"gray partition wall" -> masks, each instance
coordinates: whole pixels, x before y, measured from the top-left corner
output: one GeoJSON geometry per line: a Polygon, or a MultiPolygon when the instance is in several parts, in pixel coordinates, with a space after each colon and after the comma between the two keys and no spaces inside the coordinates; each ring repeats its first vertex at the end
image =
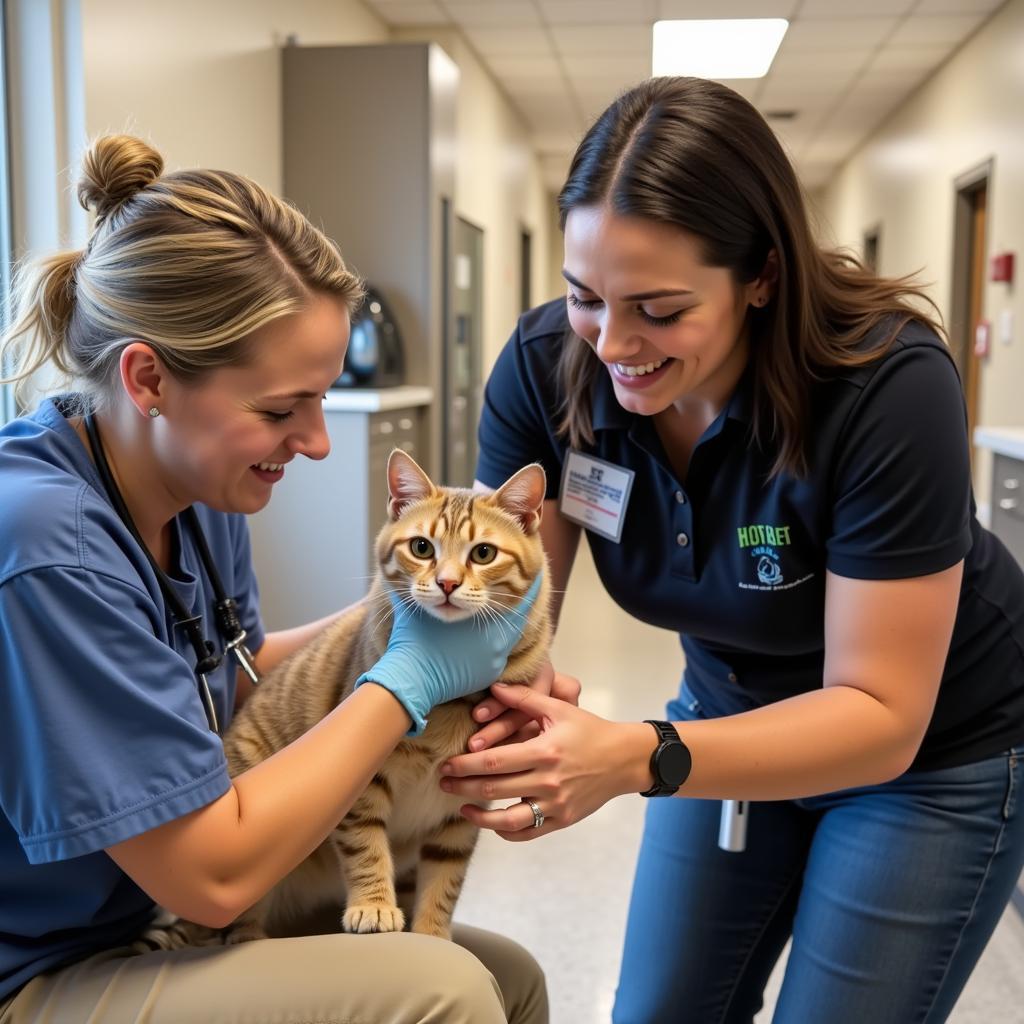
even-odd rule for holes
{"type": "Polygon", "coordinates": [[[450,331],[451,302],[444,299],[452,281],[445,265],[443,217],[450,218],[455,181],[455,105],[459,69],[436,44],[404,43],[321,47],[288,46],[283,49],[283,193],[337,242],[347,262],[385,295],[394,310],[405,345],[406,384],[431,386],[436,397],[433,408],[425,410],[422,454],[427,472],[438,474],[442,465],[441,450],[442,352],[450,331]]]}

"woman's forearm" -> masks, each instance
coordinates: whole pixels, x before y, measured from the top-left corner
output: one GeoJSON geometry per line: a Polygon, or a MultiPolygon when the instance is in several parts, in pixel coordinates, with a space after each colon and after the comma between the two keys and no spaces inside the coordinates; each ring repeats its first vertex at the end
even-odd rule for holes
{"type": "MultiPolygon", "coordinates": [[[[920,746],[921,735],[876,698],[854,687],[837,685],[806,693],[744,713],[721,718],[673,723],[692,754],[692,771],[677,796],[719,799],[777,800],[797,798],[887,781],[905,772],[920,746]]],[[[623,792],[640,792],[653,784],[648,761],[658,739],[649,725],[624,724],[625,768],[621,770],[623,792]]]]}
{"type": "Polygon", "coordinates": [[[224,846],[213,849],[207,869],[213,879],[226,887],[228,905],[240,911],[254,902],[314,850],[351,807],[411,724],[408,714],[391,693],[381,687],[368,684],[360,688],[324,720],[288,746],[235,779],[223,816],[226,833],[224,846]]]}
{"type": "Polygon", "coordinates": [[[225,926],[307,857],[341,820],[410,726],[410,716],[390,692],[377,685],[365,684],[298,740],[233,780],[231,788],[216,802],[109,849],[110,856],[156,901],[181,916],[215,927],[225,926]]]}

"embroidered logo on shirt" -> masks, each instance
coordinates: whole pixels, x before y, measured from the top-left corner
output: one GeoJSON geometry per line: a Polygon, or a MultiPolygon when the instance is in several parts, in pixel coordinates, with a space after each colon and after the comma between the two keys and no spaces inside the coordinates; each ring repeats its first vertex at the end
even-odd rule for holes
{"type": "Polygon", "coordinates": [[[753,524],[737,528],[738,544],[741,550],[749,550],[758,583],[738,581],[738,586],[743,589],[758,590],[781,590],[796,586],[811,578],[813,572],[788,583],[784,579],[780,549],[791,545],[790,525],[753,524]]]}

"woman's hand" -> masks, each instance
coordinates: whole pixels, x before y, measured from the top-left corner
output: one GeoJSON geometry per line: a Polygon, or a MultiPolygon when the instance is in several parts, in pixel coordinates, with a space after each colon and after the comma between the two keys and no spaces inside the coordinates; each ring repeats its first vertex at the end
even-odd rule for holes
{"type": "Polygon", "coordinates": [[[425,727],[428,713],[435,705],[477,692],[501,676],[509,655],[521,637],[526,618],[538,593],[542,577],[538,577],[515,607],[502,609],[502,615],[480,621],[475,617],[452,623],[442,622],[418,607],[390,592],[394,621],[387,648],[378,661],[356,680],[356,688],[368,682],[376,683],[391,691],[408,712],[413,724],[410,735],[420,735],[425,727]]]}
{"type": "Polygon", "coordinates": [[[533,812],[528,803],[518,803],[502,809],[485,809],[469,803],[460,808],[464,817],[510,841],[529,840],[570,825],[591,814],[611,798],[630,792],[640,792],[650,787],[649,757],[656,745],[656,735],[647,723],[619,723],[607,721],[557,697],[546,695],[525,686],[496,684],[491,690],[501,703],[529,716],[540,728],[536,738],[453,757],[442,766],[442,790],[479,801],[510,799],[532,800],[544,814],[544,826],[535,829],[533,812]]]}
{"type": "MultiPolygon", "coordinates": [[[[470,750],[478,751],[504,743],[522,742],[539,734],[541,725],[525,711],[514,710],[494,697],[487,697],[475,707],[472,714],[475,721],[488,723],[474,734],[468,745],[470,750]]],[[[578,679],[555,671],[550,661],[545,661],[537,675],[529,685],[535,692],[551,696],[577,706],[582,686],[578,679]]]]}

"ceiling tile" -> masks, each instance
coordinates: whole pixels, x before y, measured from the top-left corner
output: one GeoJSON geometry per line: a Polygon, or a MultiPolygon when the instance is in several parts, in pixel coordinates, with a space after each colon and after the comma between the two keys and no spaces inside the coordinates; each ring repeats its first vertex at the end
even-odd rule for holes
{"type": "Polygon", "coordinates": [[[856,71],[865,66],[872,56],[872,49],[854,46],[848,49],[839,49],[791,50],[784,46],[773,61],[771,71],[773,77],[782,77],[792,74],[803,76],[821,73],[831,74],[840,71],[856,71]]]}
{"type": "Polygon", "coordinates": [[[956,47],[950,44],[939,46],[910,47],[889,45],[877,52],[868,68],[866,77],[870,78],[878,72],[906,72],[927,71],[939,67],[956,47]]]}
{"type": "Polygon", "coordinates": [[[899,27],[889,40],[891,45],[903,45],[914,46],[923,45],[960,44],[987,18],[983,13],[951,16],[915,16],[908,19],[899,27]]]}
{"type": "Polygon", "coordinates": [[[532,134],[531,141],[536,151],[545,156],[551,154],[558,154],[564,157],[572,156],[583,136],[583,131],[573,129],[550,132],[536,132],[532,134]]]}
{"type": "Polygon", "coordinates": [[[484,57],[511,55],[526,55],[551,54],[552,50],[547,32],[541,27],[518,26],[499,28],[463,28],[463,32],[477,52],[484,57]]]}
{"type": "Polygon", "coordinates": [[[605,55],[596,61],[587,56],[569,55],[561,58],[561,63],[571,78],[585,80],[596,78],[618,82],[626,87],[651,76],[650,58],[642,55],[633,56],[621,55],[605,55]]]}
{"type": "Polygon", "coordinates": [[[516,105],[533,126],[539,130],[554,129],[568,130],[575,124],[576,112],[569,98],[564,93],[560,95],[551,95],[544,97],[513,97],[516,105]]]}
{"type": "Polygon", "coordinates": [[[649,62],[652,48],[652,31],[649,24],[627,24],[575,25],[554,25],[550,30],[557,49],[563,54],[588,56],[634,52],[643,54],[649,62]]]}
{"type": "Polygon", "coordinates": [[[784,46],[789,50],[815,49],[825,47],[832,49],[859,48],[872,48],[884,41],[897,25],[898,18],[876,18],[864,17],[858,18],[795,20],[790,26],[784,38],[784,46]]]}
{"type": "Polygon", "coordinates": [[[907,13],[914,6],[915,0],[857,0],[856,7],[852,10],[850,0],[804,0],[799,13],[799,19],[824,17],[835,18],[849,18],[852,14],[858,16],[899,16],[907,13]]]}
{"type": "Polygon", "coordinates": [[[594,120],[623,92],[629,87],[613,82],[600,82],[595,79],[583,85],[574,83],[572,87],[579,103],[579,107],[588,123],[594,120]]]}
{"type": "Polygon", "coordinates": [[[560,70],[544,74],[530,73],[505,73],[500,80],[502,86],[511,96],[540,97],[555,93],[564,95],[567,87],[565,76],[560,70]]]}
{"type": "Polygon", "coordinates": [[[1003,4],[1006,0],[919,0],[914,10],[915,15],[985,13],[992,13],[1003,4]]]}
{"type": "Polygon", "coordinates": [[[498,81],[503,82],[508,78],[538,77],[563,79],[557,60],[553,55],[540,54],[531,56],[520,55],[496,56],[488,59],[488,65],[498,81]]]}
{"type": "Polygon", "coordinates": [[[805,191],[816,190],[828,184],[838,168],[837,162],[833,161],[810,160],[803,158],[797,170],[801,183],[805,191]]]}
{"type": "Polygon", "coordinates": [[[762,110],[779,109],[795,109],[799,111],[822,111],[833,105],[844,93],[856,76],[848,70],[827,75],[775,76],[766,83],[757,97],[757,106],[762,110]]]}
{"type": "Polygon", "coordinates": [[[571,118],[576,116],[571,101],[565,91],[544,96],[524,96],[514,92],[512,97],[519,109],[528,117],[543,119],[546,124],[552,124],[552,118],[571,118]]]}
{"type": "Polygon", "coordinates": [[[928,69],[880,72],[864,77],[849,92],[847,101],[852,104],[868,105],[875,108],[889,110],[901,103],[928,77],[928,69]]]}
{"type": "Polygon", "coordinates": [[[660,0],[658,15],[659,19],[720,19],[743,18],[792,18],[799,7],[797,0],[660,0]]]}
{"type": "Polygon", "coordinates": [[[763,86],[764,79],[718,79],[717,81],[743,96],[752,102],[763,86]]]}
{"type": "Polygon", "coordinates": [[[526,26],[537,26],[541,24],[536,8],[531,0],[501,0],[501,2],[480,2],[480,0],[440,0],[452,20],[464,27],[496,28],[526,26]]]}
{"type": "Polygon", "coordinates": [[[442,9],[437,3],[424,0],[417,2],[410,2],[404,1],[378,4],[375,9],[382,19],[391,25],[410,25],[449,24],[450,20],[442,9]]]}
{"type": "Polygon", "coordinates": [[[843,161],[864,139],[866,131],[838,131],[821,135],[806,146],[803,152],[804,160],[808,162],[826,162],[838,164],[843,161]]]}
{"type": "Polygon", "coordinates": [[[815,133],[816,125],[803,123],[798,119],[792,122],[768,121],[769,125],[779,140],[787,149],[791,153],[800,150],[808,143],[815,133]]]}
{"type": "Polygon", "coordinates": [[[631,22],[645,22],[652,23],[656,16],[656,3],[652,0],[630,0],[628,5],[621,0],[537,0],[543,19],[549,24],[571,24],[588,25],[600,23],[623,23],[624,10],[629,12],[631,22]]]}

